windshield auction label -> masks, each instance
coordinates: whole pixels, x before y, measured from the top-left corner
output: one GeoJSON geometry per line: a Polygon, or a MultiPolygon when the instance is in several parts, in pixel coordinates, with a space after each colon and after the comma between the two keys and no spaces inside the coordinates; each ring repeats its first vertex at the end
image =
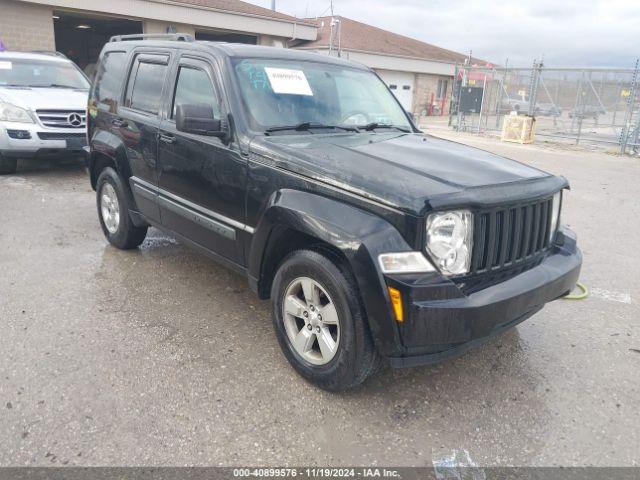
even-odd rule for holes
{"type": "Polygon", "coordinates": [[[0,70],[11,70],[12,68],[12,62],[8,61],[0,61],[0,70]]]}
{"type": "Polygon", "coordinates": [[[282,94],[314,96],[306,77],[303,71],[299,70],[277,68],[265,67],[265,71],[266,73],[274,93],[282,94]]]}

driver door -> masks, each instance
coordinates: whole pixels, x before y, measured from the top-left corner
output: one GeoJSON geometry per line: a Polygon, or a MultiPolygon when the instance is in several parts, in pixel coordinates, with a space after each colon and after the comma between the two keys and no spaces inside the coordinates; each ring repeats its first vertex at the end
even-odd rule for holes
{"type": "Polygon", "coordinates": [[[180,58],[173,73],[171,103],[166,109],[165,119],[161,122],[158,140],[158,166],[159,202],[162,224],[172,231],[237,264],[242,265],[243,259],[241,243],[238,239],[240,231],[244,229],[245,208],[246,164],[233,142],[226,143],[221,138],[180,132],[176,129],[175,116],[177,104],[205,104],[210,106],[216,119],[224,119],[227,115],[226,103],[222,98],[216,80],[215,71],[209,61],[190,58],[180,58]]]}

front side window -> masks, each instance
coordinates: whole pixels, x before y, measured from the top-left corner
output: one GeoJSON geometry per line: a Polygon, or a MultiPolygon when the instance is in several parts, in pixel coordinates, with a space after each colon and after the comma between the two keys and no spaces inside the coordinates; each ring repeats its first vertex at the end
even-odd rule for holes
{"type": "Polygon", "coordinates": [[[82,73],[75,65],[68,61],[50,60],[29,60],[21,58],[2,57],[0,60],[0,86],[13,86],[37,88],[58,88],[81,89],[85,90],[89,88],[89,83],[86,78],[82,73]]]}
{"type": "Polygon", "coordinates": [[[137,70],[131,92],[131,97],[128,103],[131,108],[156,115],[158,114],[161,101],[162,91],[165,75],[168,68],[166,64],[151,63],[139,61],[137,70]]]}
{"type": "Polygon", "coordinates": [[[351,67],[331,64],[288,60],[239,58],[234,60],[234,71],[240,89],[245,111],[252,129],[258,131],[308,122],[314,124],[337,126],[363,126],[369,124],[392,125],[407,130],[411,129],[405,113],[382,81],[370,71],[351,67]]]}
{"type": "Polygon", "coordinates": [[[214,118],[220,119],[220,103],[210,79],[205,71],[192,67],[182,66],[179,71],[177,81],[171,118],[175,118],[177,106],[183,104],[203,104],[211,107],[214,118]]]}

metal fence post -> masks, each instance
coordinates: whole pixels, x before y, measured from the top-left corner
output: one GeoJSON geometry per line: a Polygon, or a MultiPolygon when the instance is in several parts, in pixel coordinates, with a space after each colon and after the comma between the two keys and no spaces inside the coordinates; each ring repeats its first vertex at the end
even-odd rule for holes
{"type": "MultiPolygon", "coordinates": [[[[629,91],[629,95],[627,99],[627,108],[626,108],[624,120],[619,141],[620,147],[619,154],[625,154],[629,137],[629,132],[633,115],[633,111],[635,106],[635,98],[637,94],[638,81],[638,77],[640,65],[640,59],[637,59],[636,62],[629,91]]],[[[637,143],[638,130],[636,127],[636,132],[634,132],[636,139],[633,143],[637,143]]],[[[640,126],[640,111],[637,121],[640,126]]]]}
{"type": "Polygon", "coordinates": [[[578,130],[576,140],[576,144],[578,144],[580,140],[581,129],[582,125],[582,117],[584,113],[583,98],[582,91],[585,73],[583,70],[577,86],[576,97],[573,113],[571,127],[571,133],[573,133],[576,122],[578,119],[578,130]]]}
{"type": "Polygon", "coordinates": [[[456,96],[457,98],[458,90],[456,87],[459,69],[458,63],[454,68],[454,75],[453,79],[452,92],[449,108],[449,113],[448,126],[451,127],[453,119],[454,104],[457,108],[456,96]]]}
{"type": "Polygon", "coordinates": [[[529,90],[529,99],[528,116],[534,116],[536,103],[539,78],[541,72],[542,66],[542,62],[538,63],[538,62],[534,60],[533,67],[531,73],[530,85],[529,90]]]}

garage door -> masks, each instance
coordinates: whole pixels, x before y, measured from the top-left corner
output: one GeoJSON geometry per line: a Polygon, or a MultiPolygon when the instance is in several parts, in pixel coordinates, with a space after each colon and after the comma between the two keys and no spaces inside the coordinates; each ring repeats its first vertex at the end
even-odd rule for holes
{"type": "Polygon", "coordinates": [[[384,70],[378,70],[377,73],[389,87],[400,102],[406,111],[412,111],[412,106],[414,89],[415,75],[412,73],[384,70]]]}
{"type": "Polygon", "coordinates": [[[114,18],[85,14],[54,11],[54,29],[56,50],[63,53],[78,65],[88,76],[92,77],[98,57],[105,43],[109,41],[111,36],[129,34],[142,34],[142,22],[118,18],[114,18]]]}

